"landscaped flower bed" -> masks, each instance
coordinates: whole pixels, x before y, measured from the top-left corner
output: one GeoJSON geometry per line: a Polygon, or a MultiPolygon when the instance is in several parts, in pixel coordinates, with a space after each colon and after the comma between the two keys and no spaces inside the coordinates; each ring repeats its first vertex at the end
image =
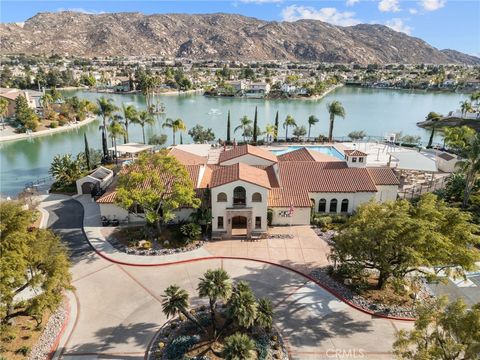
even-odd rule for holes
{"type": "Polygon", "coordinates": [[[145,255],[149,256],[168,255],[191,251],[199,248],[204,245],[204,241],[199,239],[191,239],[184,236],[180,233],[180,225],[172,225],[165,228],[160,236],[155,236],[153,231],[144,226],[137,226],[117,228],[110,233],[106,235],[107,241],[118,250],[133,255],[145,255]]]}
{"type": "Polygon", "coordinates": [[[234,284],[228,274],[222,269],[206,271],[197,288],[199,297],[208,299],[208,306],[203,305],[195,308],[190,308],[188,292],[175,285],[169,286],[165,291],[162,303],[163,313],[169,317],[173,315],[173,319],[166,323],[157,334],[148,352],[147,359],[205,359],[216,360],[220,359],[231,360],[239,359],[246,360],[288,359],[288,355],[279,332],[273,327],[273,304],[268,298],[257,299],[247,282],[243,281],[234,284]]]}

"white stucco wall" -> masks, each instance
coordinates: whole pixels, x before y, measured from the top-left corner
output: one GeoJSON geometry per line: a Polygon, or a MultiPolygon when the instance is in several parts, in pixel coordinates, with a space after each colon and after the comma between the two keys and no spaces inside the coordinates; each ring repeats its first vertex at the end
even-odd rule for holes
{"type": "MultiPolygon", "coordinates": [[[[99,203],[101,216],[104,216],[110,219],[117,219],[122,221],[128,217],[128,223],[140,222],[144,222],[143,217],[139,217],[132,213],[129,214],[128,211],[115,204],[107,204],[99,203]]],[[[186,208],[175,211],[175,217],[174,222],[185,221],[190,221],[189,215],[195,210],[193,209],[186,208]]]]}
{"type": "Polygon", "coordinates": [[[276,208],[271,208],[273,211],[272,225],[310,225],[310,216],[311,208],[294,208],[293,216],[289,217],[286,217],[279,215],[283,212],[287,212],[291,209],[288,207],[274,207],[276,208]]]}
{"type": "Polygon", "coordinates": [[[268,166],[273,164],[274,162],[249,154],[245,154],[245,155],[232,159],[228,160],[224,162],[220,163],[220,165],[232,165],[238,163],[243,163],[249,165],[263,165],[268,166]]]}
{"type": "Polygon", "coordinates": [[[439,157],[437,159],[437,165],[439,170],[445,172],[451,173],[455,171],[456,170],[456,166],[458,162],[458,160],[457,159],[453,159],[449,161],[447,161],[439,157]]]}
{"type": "Polygon", "coordinates": [[[376,201],[382,202],[389,201],[393,201],[397,199],[398,186],[396,185],[377,185],[378,192],[377,192],[375,197],[376,201]]]}
{"type": "Polygon", "coordinates": [[[219,186],[211,189],[213,226],[212,227],[212,231],[223,231],[227,229],[227,208],[233,208],[233,189],[238,186],[243,186],[246,191],[246,204],[245,208],[252,208],[252,231],[267,231],[267,215],[268,193],[268,189],[264,188],[260,186],[239,180],[234,182],[219,186]],[[252,194],[258,191],[262,196],[262,202],[252,202],[252,194]],[[217,202],[217,195],[223,191],[227,196],[227,202],[217,202]],[[218,225],[217,218],[222,215],[224,219],[224,228],[220,229],[216,226],[218,225]],[[261,216],[261,223],[262,227],[259,229],[255,229],[255,217],[261,216]]]}
{"type": "Polygon", "coordinates": [[[341,204],[344,199],[346,199],[349,201],[348,206],[348,213],[352,213],[355,209],[363,203],[370,201],[370,199],[375,198],[376,193],[368,192],[359,192],[357,193],[308,193],[311,199],[315,200],[315,212],[318,212],[318,208],[319,202],[322,198],[326,200],[326,213],[329,213],[330,205],[331,200],[336,199],[337,201],[337,209],[336,213],[341,213],[341,204]]]}

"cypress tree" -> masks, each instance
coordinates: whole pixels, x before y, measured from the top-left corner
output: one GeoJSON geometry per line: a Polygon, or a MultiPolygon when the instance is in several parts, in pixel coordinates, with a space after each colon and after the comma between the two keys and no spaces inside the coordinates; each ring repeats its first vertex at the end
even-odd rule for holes
{"type": "Polygon", "coordinates": [[[257,107],[256,105],[254,118],[253,131],[253,144],[256,145],[257,143],[257,128],[258,130],[257,123],[257,107]]]}
{"type": "Polygon", "coordinates": [[[279,121],[279,114],[277,109],[275,120],[275,131],[274,142],[277,142],[278,141],[278,137],[279,121]]]}
{"type": "Polygon", "coordinates": [[[88,141],[86,135],[86,133],[84,133],[84,137],[85,155],[87,170],[89,170],[91,169],[90,158],[89,148],[88,141]]]}
{"type": "Polygon", "coordinates": [[[228,111],[227,126],[227,144],[230,144],[231,143],[231,139],[230,135],[231,129],[230,114],[230,110],[228,111]]]}

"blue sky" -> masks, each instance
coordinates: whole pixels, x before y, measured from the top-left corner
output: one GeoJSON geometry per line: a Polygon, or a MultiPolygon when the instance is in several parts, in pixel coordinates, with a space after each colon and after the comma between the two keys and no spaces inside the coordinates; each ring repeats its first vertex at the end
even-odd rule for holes
{"type": "Polygon", "coordinates": [[[337,25],[347,26],[359,23],[378,23],[420,38],[440,49],[449,48],[480,56],[480,0],[320,0],[315,1],[289,0],[245,0],[189,1],[177,0],[173,1],[153,0],[142,1],[128,0],[66,1],[22,0],[0,0],[0,22],[21,22],[33,16],[38,12],[72,10],[94,13],[111,12],[141,12],[146,14],[161,13],[209,13],[216,12],[235,13],[267,20],[290,21],[306,18],[322,20],[337,25]]]}

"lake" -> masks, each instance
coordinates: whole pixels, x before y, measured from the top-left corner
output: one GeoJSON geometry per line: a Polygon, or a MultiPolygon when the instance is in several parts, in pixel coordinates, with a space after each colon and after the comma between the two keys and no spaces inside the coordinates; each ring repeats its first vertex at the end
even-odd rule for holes
{"type": "MultiPolygon", "coordinates": [[[[199,94],[166,95],[159,97],[166,107],[166,114],[157,117],[156,125],[146,128],[146,137],[163,132],[167,133],[171,144],[172,136],[170,129],[162,129],[161,125],[166,117],[182,118],[189,129],[197,124],[213,128],[216,137],[226,138],[226,127],[227,111],[231,110],[232,131],[239,123],[239,119],[246,114],[252,119],[257,105],[259,126],[263,129],[267,123],[274,123],[275,113],[279,111],[280,124],[289,113],[295,118],[298,125],[307,125],[307,118],[313,114],[321,120],[312,130],[312,136],[322,134],[327,135],[329,118],[325,104],[335,99],[341,101],[346,111],[345,119],[337,118],[335,122],[334,137],[346,136],[350,131],[363,130],[369,135],[382,137],[389,133],[400,132],[411,135],[419,135],[426,143],[430,133],[416,126],[416,122],[423,120],[429,111],[434,111],[445,114],[459,107],[459,102],[465,99],[466,95],[453,93],[434,93],[343,87],[330,93],[322,99],[312,100],[272,100],[205,97],[199,94]]],[[[45,136],[0,144],[0,193],[7,195],[14,195],[23,189],[26,183],[48,175],[48,169],[55,154],[70,153],[75,155],[84,149],[83,133],[87,134],[90,147],[101,149],[100,133],[98,130],[99,120],[77,129],[45,136]]],[[[83,91],[63,91],[66,96],[76,95],[93,101],[100,96],[111,97],[117,105],[134,103],[138,108],[145,108],[145,98],[141,95],[101,94],[83,91]]],[[[130,141],[142,142],[141,126],[131,125],[130,130],[130,141]]],[[[192,141],[187,134],[183,134],[184,144],[192,141]]],[[[286,132],[281,128],[278,135],[284,137],[286,132]]],[[[241,131],[234,136],[241,141],[241,131]]]]}

